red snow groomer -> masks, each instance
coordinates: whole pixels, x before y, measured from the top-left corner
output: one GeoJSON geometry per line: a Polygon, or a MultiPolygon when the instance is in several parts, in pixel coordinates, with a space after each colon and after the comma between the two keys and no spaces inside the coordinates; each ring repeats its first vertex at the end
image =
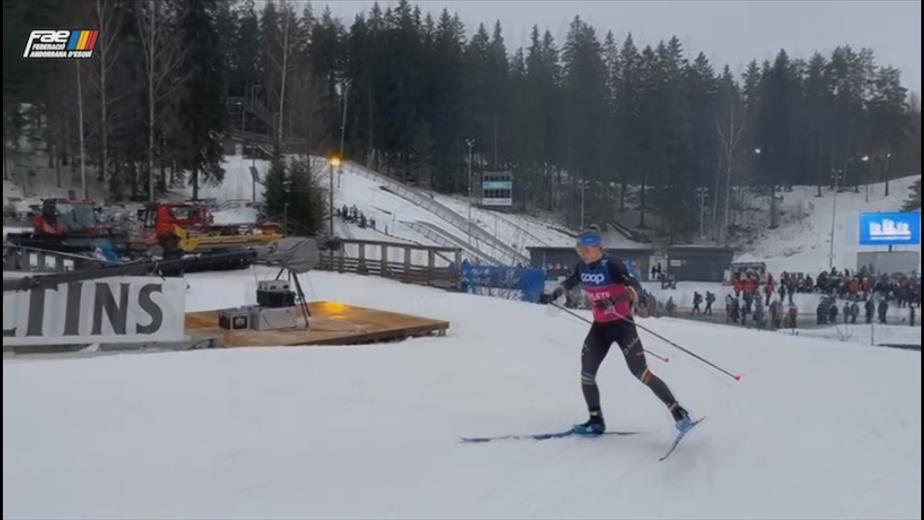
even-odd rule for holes
{"type": "Polygon", "coordinates": [[[91,201],[72,199],[44,199],[41,212],[35,216],[33,230],[26,233],[12,233],[7,235],[6,241],[17,245],[42,249],[75,253],[92,251],[107,242],[115,250],[125,249],[129,242],[129,234],[124,230],[117,229],[111,224],[103,221],[101,213],[91,201]]]}

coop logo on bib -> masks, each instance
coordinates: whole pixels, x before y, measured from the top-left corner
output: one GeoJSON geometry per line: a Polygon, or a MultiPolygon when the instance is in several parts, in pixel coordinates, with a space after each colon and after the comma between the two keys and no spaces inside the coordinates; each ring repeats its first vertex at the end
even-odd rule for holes
{"type": "Polygon", "coordinates": [[[605,278],[602,273],[581,273],[581,282],[588,283],[598,285],[602,284],[605,278]]]}

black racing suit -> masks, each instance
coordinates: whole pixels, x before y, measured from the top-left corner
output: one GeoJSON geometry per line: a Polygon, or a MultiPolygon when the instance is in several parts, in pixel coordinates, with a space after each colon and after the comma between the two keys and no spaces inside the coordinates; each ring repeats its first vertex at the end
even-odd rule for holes
{"type": "MultiPolygon", "coordinates": [[[[659,399],[667,406],[676,421],[687,413],[678,403],[665,383],[648,368],[642,344],[637,332],[635,324],[630,312],[624,318],[606,322],[594,321],[584,341],[581,362],[581,376],[582,390],[586,403],[591,414],[600,413],[600,395],[595,379],[598,369],[613,343],[617,343],[623,354],[627,365],[632,374],[652,390],[659,399]]],[[[635,279],[630,275],[622,262],[609,258],[607,264],[610,277],[615,282],[632,288],[636,294],[644,294],[635,279]]],[[[579,263],[572,274],[560,285],[566,292],[581,283],[579,263]]],[[[595,266],[596,262],[589,265],[595,266]]]]}

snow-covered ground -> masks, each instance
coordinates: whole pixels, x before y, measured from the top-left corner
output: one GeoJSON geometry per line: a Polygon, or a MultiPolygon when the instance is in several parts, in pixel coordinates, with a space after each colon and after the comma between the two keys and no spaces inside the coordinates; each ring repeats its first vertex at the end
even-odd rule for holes
{"type": "MultiPolygon", "coordinates": [[[[797,333],[801,336],[817,338],[822,338],[862,345],[894,344],[903,345],[921,345],[921,328],[919,322],[914,328],[908,325],[882,325],[875,323],[871,325],[861,324],[839,324],[827,327],[815,329],[800,329],[797,333]]],[[[781,330],[780,333],[790,334],[789,330],[781,330]]]]}
{"type": "MultiPolygon", "coordinates": [[[[639,323],[744,376],[734,382],[642,332],[645,347],[671,354],[670,364],[648,360],[692,412],[709,417],[668,462],[657,461],[673,434],[668,413],[651,392],[632,377],[615,349],[598,376],[608,426],[644,432],[630,437],[459,444],[458,436],[559,430],[585,418],[579,383],[580,349],[587,325],[550,307],[424,288],[373,278],[314,271],[302,279],[308,296],[450,320],[448,336],[366,346],[265,348],[68,358],[13,357],[3,362],[3,517],[8,518],[373,518],[564,518],[919,518],[921,514],[921,353],[667,319],[643,319],[639,323]]],[[[273,273],[260,270],[189,275],[189,310],[225,307],[246,302],[256,279],[273,273]]]]}
{"type": "MultiPolygon", "coordinates": [[[[793,192],[780,192],[782,214],[780,227],[774,230],[766,230],[754,236],[750,242],[743,245],[735,260],[743,262],[762,261],[775,276],[784,271],[814,274],[829,268],[831,227],[835,208],[833,190],[822,189],[823,197],[815,198],[816,188],[811,186],[793,186],[793,192]]],[[[834,266],[840,269],[847,268],[854,270],[857,266],[857,253],[863,251],[888,250],[885,246],[877,248],[858,245],[859,229],[859,216],[860,212],[899,211],[909,194],[909,188],[920,175],[891,180],[890,193],[886,198],[884,182],[869,185],[868,201],[865,187],[861,187],[858,194],[850,190],[837,193],[834,244],[834,266]]],[[[895,251],[909,250],[919,252],[918,272],[921,268],[920,259],[921,245],[913,246],[894,246],[895,251]]]]}

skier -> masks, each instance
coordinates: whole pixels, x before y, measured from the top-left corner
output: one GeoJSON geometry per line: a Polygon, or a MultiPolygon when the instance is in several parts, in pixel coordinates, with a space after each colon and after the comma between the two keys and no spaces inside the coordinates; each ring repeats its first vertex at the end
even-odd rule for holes
{"type": "Polygon", "coordinates": [[[591,226],[579,236],[577,248],[581,258],[572,275],[550,294],[543,294],[539,303],[550,303],[579,284],[587,298],[593,305],[594,321],[584,341],[581,358],[581,378],[582,390],[589,413],[589,420],[574,427],[574,433],[584,435],[600,435],[606,428],[601,410],[599,391],[595,378],[599,367],[614,341],[618,344],[623,353],[628,369],[667,406],[679,431],[684,432],[693,426],[688,413],[677,401],[665,383],[648,368],[643,349],[632,315],[632,305],[642,291],[622,262],[607,256],[602,248],[602,238],[596,226],[591,226]]]}
{"type": "Polygon", "coordinates": [[[715,294],[707,290],[705,299],[706,305],[704,312],[704,314],[713,315],[712,308],[712,304],[715,302],[716,298],[715,294]]]}
{"type": "Polygon", "coordinates": [[[693,308],[690,314],[700,314],[701,312],[700,308],[699,308],[702,301],[702,295],[696,291],[694,291],[693,304],[693,308]]]}

